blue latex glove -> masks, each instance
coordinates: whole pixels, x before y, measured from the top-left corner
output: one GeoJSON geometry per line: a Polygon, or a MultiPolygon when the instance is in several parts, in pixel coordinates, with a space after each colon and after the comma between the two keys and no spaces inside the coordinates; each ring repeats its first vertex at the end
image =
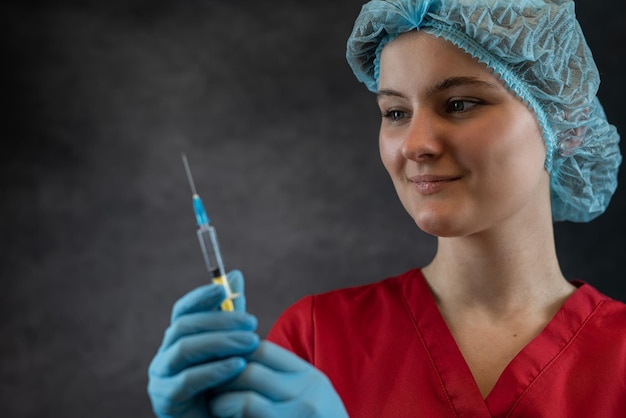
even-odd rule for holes
{"type": "Polygon", "coordinates": [[[290,352],[268,341],[263,341],[255,352],[250,356],[245,370],[232,383],[225,385],[225,392],[210,401],[211,412],[217,417],[274,418],[292,418],[296,417],[319,418],[343,418],[348,416],[343,404],[327,377],[312,365],[290,352]]]}
{"type": "Polygon", "coordinates": [[[227,275],[232,291],[241,295],[234,302],[235,312],[223,312],[218,309],[225,296],[225,292],[222,286],[214,284],[205,285],[190,292],[177,301],[172,310],[171,323],[164,336],[162,344],[150,365],[148,373],[149,380],[147,389],[155,415],[160,418],[205,418],[210,416],[207,403],[212,390],[235,378],[245,369],[246,363],[245,357],[250,355],[258,346],[259,342],[258,336],[253,332],[256,328],[257,318],[245,313],[245,301],[243,285],[243,275],[238,271],[232,271],[227,275]]]}

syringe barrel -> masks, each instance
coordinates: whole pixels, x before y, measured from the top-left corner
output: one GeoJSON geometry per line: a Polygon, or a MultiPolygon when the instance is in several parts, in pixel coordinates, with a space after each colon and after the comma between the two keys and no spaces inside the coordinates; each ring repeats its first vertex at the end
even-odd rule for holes
{"type": "Polygon", "coordinates": [[[204,259],[207,269],[212,275],[213,277],[217,277],[225,275],[224,265],[221,256],[219,245],[215,228],[211,225],[203,224],[197,231],[198,236],[204,259]]]}
{"type": "Polygon", "coordinates": [[[216,232],[214,227],[209,224],[203,224],[197,231],[198,236],[204,260],[208,271],[210,272],[213,283],[220,284],[225,288],[226,294],[226,300],[222,303],[221,308],[224,311],[230,311],[234,310],[234,306],[232,300],[234,296],[230,288],[227,278],[220,250],[216,232]]]}

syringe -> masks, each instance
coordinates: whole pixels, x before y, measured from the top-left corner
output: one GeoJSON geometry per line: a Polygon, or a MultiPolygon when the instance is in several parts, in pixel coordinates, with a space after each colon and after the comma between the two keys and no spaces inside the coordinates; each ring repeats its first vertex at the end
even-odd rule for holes
{"type": "Polygon", "coordinates": [[[203,257],[208,271],[211,276],[213,283],[220,284],[225,288],[226,294],[226,299],[221,303],[221,311],[233,311],[234,307],[233,300],[239,295],[232,293],[228,282],[218,242],[215,228],[210,224],[210,220],[207,215],[200,197],[197,193],[187,158],[183,152],[182,157],[185,168],[192,193],[193,205],[194,210],[198,227],[197,233],[201,248],[203,257]]]}

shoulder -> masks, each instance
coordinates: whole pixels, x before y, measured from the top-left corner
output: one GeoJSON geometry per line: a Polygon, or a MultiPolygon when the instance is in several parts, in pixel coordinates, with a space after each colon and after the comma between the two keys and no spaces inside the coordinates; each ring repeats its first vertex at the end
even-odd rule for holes
{"type": "Polygon", "coordinates": [[[600,316],[602,320],[609,324],[621,334],[624,341],[626,344],[626,304],[623,302],[604,295],[604,299],[602,304],[598,310],[598,316],[600,316]]]}
{"type": "Polygon", "coordinates": [[[626,355],[626,304],[621,301],[612,298],[602,293],[594,287],[589,284],[583,283],[579,283],[579,291],[584,297],[577,298],[578,304],[575,308],[585,312],[588,308],[591,312],[584,322],[585,322],[584,328],[586,333],[593,334],[596,341],[605,340],[613,346],[622,346],[626,355]],[[587,308],[583,307],[586,305],[590,306],[587,308]]]}
{"type": "Polygon", "coordinates": [[[378,282],[334,290],[329,292],[313,295],[309,297],[314,309],[320,308],[336,310],[347,309],[353,309],[362,306],[371,306],[371,304],[383,303],[387,299],[398,295],[405,282],[421,275],[421,270],[417,269],[413,269],[396,276],[387,278],[378,282]]]}
{"type": "Polygon", "coordinates": [[[422,276],[420,269],[413,269],[396,276],[390,277],[374,283],[338,289],[323,293],[306,296],[288,308],[283,315],[304,314],[315,317],[324,316],[331,316],[347,312],[353,313],[368,309],[385,307],[391,301],[395,302],[401,297],[407,284],[422,276]]]}
{"type": "Polygon", "coordinates": [[[619,321],[626,321],[626,304],[623,302],[610,297],[600,291],[590,284],[583,282],[573,282],[579,288],[579,292],[583,293],[585,297],[579,299],[582,301],[587,301],[595,307],[596,314],[604,315],[608,315],[619,321]]]}
{"type": "Polygon", "coordinates": [[[312,356],[314,340],[321,334],[328,336],[343,333],[346,328],[350,328],[354,325],[363,324],[369,317],[380,316],[381,311],[392,314],[393,308],[402,305],[404,284],[422,276],[420,269],[413,269],[394,277],[390,277],[374,283],[344,288],[318,294],[305,296],[286,309],[279,317],[268,334],[268,339],[292,351],[306,359],[312,356]]]}
{"type": "Polygon", "coordinates": [[[569,317],[581,316],[574,323],[581,321],[581,325],[573,330],[574,335],[563,359],[570,359],[573,371],[578,375],[586,376],[587,382],[598,381],[597,386],[603,385],[607,388],[613,387],[617,383],[623,394],[624,374],[626,367],[626,304],[607,296],[588,284],[582,284],[579,288],[582,297],[578,297],[576,306],[572,307],[569,317]]]}

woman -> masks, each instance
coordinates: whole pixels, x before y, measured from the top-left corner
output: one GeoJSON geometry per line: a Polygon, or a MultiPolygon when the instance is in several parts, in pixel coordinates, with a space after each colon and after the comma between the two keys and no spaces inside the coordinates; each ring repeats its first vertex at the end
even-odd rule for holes
{"type": "MultiPolygon", "coordinates": [[[[616,186],[616,172],[621,161],[616,130],[608,124],[596,96],[599,75],[575,18],[573,1],[373,0],[363,7],[348,43],[347,58],[356,75],[375,94],[381,111],[380,154],[401,201],[420,229],[438,237],[437,253],[430,264],[378,283],[306,297],[289,308],[272,328],[267,341],[259,342],[253,333],[255,321],[251,316],[214,311],[224,294],[214,287],[201,288],[182,298],[174,309],[172,325],[151,367],[149,391],[158,416],[355,416],[611,417],[626,414],[626,306],[603,295],[585,283],[567,281],[561,272],[554,246],[552,221],[589,221],[604,211],[616,186]]],[[[242,290],[242,275],[233,272],[231,279],[242,290]]]]}

